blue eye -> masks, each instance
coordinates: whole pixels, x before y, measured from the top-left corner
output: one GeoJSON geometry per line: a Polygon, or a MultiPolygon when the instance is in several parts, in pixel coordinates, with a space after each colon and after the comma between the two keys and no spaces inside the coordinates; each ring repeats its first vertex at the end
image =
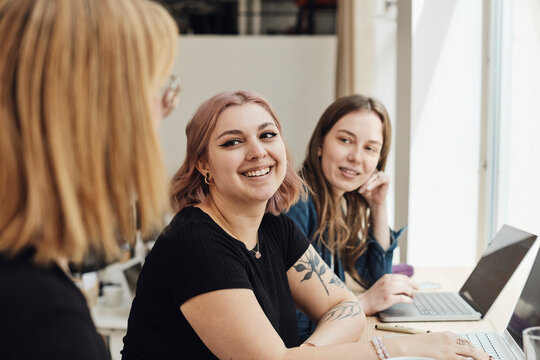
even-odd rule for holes
{"type": "Polygon", "coordinates": [[[274,137],[278,135],[278,133],[272,131],[268,131],[261,134],[260,138],[263,139],[269,139],[274,137]]]}
{"type": "Polygon", "coordinates": [[[236,139],[232,139],[227,141],[221,145],[218,146],[223,147],[229,147],[237,145],[240,143],[240,140],[236,139]]]}

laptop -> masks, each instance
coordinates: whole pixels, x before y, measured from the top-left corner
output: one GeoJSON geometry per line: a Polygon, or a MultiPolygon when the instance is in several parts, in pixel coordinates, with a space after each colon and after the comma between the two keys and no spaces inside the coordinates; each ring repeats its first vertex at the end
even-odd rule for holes
{"type": "Polygon", "coordinates": [[[531,234],[504,224],[496,235],[492,242],[459,292],[431,292],[425,293],[417,292],[411,304],[399,303],[379,313],[379,317],[382,322],[447,321],[467,321],[478,320],[484,317],[536,239],[536,235],[531,234]]]}
{"type": "Polygon", "coordinates": [[[540,252],[538,252],[534,263],[532,267],[519,299],[517,302],[512,315],[502,336],[493,332],[486,332],[462,334],[462,336],[470,340],[474,345],[482,349],[487,353],[496,359],[515,360],[525,360],[522,332],[525,328],[540,325],[540,252]]]}
{"type": "Polygon", "coordinates": [[[130,296],[133,297],[135,296],[137,283],[139,275],[142,269],[142,263],[141,259],[137,258],[132,258],[124,263],[120,264],[119,268],[122,274],[128,291],[130,296]]]}

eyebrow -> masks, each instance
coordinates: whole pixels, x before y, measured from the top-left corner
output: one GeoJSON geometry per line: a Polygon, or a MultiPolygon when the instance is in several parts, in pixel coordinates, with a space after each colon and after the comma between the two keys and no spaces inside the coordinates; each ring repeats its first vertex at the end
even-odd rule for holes
{"type": "MultiPolygon", "coordinates": [[[[356,140],[357,136],[354,133],[345,129],[339,129],[338,132],[342,132],[348,134],[350,136],[355,138],[356,140]]],[[[366,142],[370,143],[377,144],[382,146],[382,143],[378,141],[374,140],[369,140],[366,142]]]]}
{"type": "MultiPolygon", "coordinates": [[[[217,137],[217,139],[219,139],[227,135],[231,135],[231,134],[235,135],[242,134],[242,131],[234,129],[232,130],[228,130],[224,132],[217,137]]],[[[266,122],[258,126],[257,130],[260,131],[269,126],[273,126],[277,127],[275,123],[273,122],[266,122]]]]}

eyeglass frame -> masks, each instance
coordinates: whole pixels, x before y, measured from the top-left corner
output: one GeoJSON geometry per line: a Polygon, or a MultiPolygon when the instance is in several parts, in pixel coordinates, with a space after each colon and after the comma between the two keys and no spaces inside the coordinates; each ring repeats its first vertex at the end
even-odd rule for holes
{"type": "Polygon", "coordinates": [[[161,99],[162,111],[162,116],[165,117],[169,115],[176,107],[178,104],[180,94],[182,90],[181,88],[180,81],[175,75],[171,74],[168,79],[167,84],[164,91],[161,99]]]}

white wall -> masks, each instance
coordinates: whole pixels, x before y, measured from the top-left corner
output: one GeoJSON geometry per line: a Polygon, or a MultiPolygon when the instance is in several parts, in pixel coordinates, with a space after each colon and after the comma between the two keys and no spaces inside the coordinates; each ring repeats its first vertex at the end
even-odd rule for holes
{"type": "Polygon", "coordinates": [[[411,148],[408,262],[414,265],[429,266],[449,266],[472,265],[476,262],[478,182],[481,96],[482,2],[465,0],[429,1],[413,0],[412,99],[411,148]]]}
{"type": "Polygon", "coordinates": [[[299,36],[248,37],[236,36],[182,36],[179,41],[179,52],[173,72],[180,76],[183,89],[178,108],[161,124],[159,133],[165,153],[167,171],[170,176],[177,170],[184,158],[186,142],[184,128],[202,101],[222,91],[239,90],[253,90],[263,95],[274,108],[283,126],[284,137],[295,159],[297,168],[303,160],[310,135],[323,110],[334,100],[335,83],[336,36],[303,37],[299,36]]]}

